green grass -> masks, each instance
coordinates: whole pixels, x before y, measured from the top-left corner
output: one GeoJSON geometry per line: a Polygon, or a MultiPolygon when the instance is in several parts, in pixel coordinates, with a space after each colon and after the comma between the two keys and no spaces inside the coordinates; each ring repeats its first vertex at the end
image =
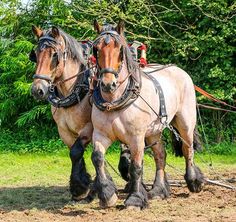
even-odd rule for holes
{"type": "MultiPolygon", "coordinates": [[[[57,153],[53,154],[38,154],[32,153],[28,154],[10,153],[0,153],[1,164],[0,165],[0,209],[7,211],[29,209],[33,210],[36,209],[52,210],[59,209],[66,205],[70,199],[70,194],[68,188],[68,184],[71,167],[68,150],[64,149],[57,153]]],[[[201,159],[203,159],[207,162],[209,162],[209,158],[207,155],[197,154],[195,160],[204,173],[211,178],[218,176],[222,177],[223,176],[230,177],[231,172],[236,172],[236,156],[222,156],[213,155],[211,156],[214,169],[209,168],[207,164],[203,163],[201,159]]],[[[172,166],[167,165],[166,170],[170,179],[183,179],[184,170],[185,166],[183,158],[175,158],[172,154],[168,154],[167,163],[172,166]]],[[[147,154],[146,153],[144,161],[144,175],[145,183],[151,183],[154,177],[155,169],[155,165],[152,157],[147,154]]],[[[106,159],[113,167],[117,169],[119,154],[118,152],[111,152],[106,155],[106,159]]],[[[88,170],[93,177],[95,174],[94,168],[91,161],[91,150],[85,151],[85,159],[88,170]]],[[[108,164],[107,169],[112,176],[114,181],[119,188],[124,187],[125,183],[111,168],[108,164]]]]}
{"type": "MultiPolygon", "coordinates": [[[[70,173],[71,164],[69,156],[68,150],[64,149],[57,153],[53,154],[29,154],[7,153],[0,153],[1,164],[0,165],[0,186],[51,186],[55,185],[62,186],[67,186],[70,173]]],[[[195,154],[195,163],[205,172],[208,174],[210,171],[217,170],[222,172],[226,169],[236,167],[236,155],[228,156],[211,154],[211,156],[204,154],[195,154]],[[210,158],[212,159],[213,167],[209,166],[210,162],[210,158]]],[[[169,153],[167,157],[167,164],[166,171],[172,176],[183,174],[185,166],[183,158],[176,157],[169,153]],[[177,168],[173,170],[172,166],[177,168]]],[[[144,164],[144,172],[148,180],[152,178],[155,171],[155,165],[152,157],[146,154],[144,164]]],[[[119,157],[119,153],[115,152],[106,153],[106,160],[117,169],[119,157]]],[[[91,150],[88,150],[85,154],[86,165],[90,174],[94,176],[95,172],[91,160],[91,150]]],[[[109,165],[106,165],[109,171],[118,183],[122,183],[119,176],[113,171],[109,165]]]]}

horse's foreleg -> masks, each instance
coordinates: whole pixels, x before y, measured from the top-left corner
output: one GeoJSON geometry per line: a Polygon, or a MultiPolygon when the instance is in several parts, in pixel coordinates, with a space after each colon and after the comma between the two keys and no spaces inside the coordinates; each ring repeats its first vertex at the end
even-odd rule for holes
{"type": "MultiPolygon", "coordinates": [[[[72,195],[72,199],[77,201],[87,197],[88,194],[90,190],[91,177],[90,176],[87,172],[83,155],[84,153],[84,147],[79,137],[77,139],[73,145],[70,150],[70,156],[72,164],[72,167],[70,179],[70,191],[72,195]]],[[[90,199],[94,199],[92,198],[90,197],[90,199]]]]}
{"type": "Polygon", "coordinates": [[[167,198],[170,194],[170,190],[165,171],[166,159],[166,152],[163,146],[161,139],[161,134],[160,134],[156,137],[150,137],[146,139],[147,143],[150,144],[155,144],[153,143],[157,142],[157,144],[152,146],[152,149],[156,165],[156,171],[155,180],[152,188],[148,193],[148,197],[151,199],[158,197],[163,198],[161,199],[167,198]]]}
{"type": "Polygon", "coordinates": [[[111,145],[111,141],[106,137],[103,136],[95,131],[94,131],[93,135],[94,149],[92,155],[92,161],[96,171],[95,187],[98,193],[98,197],[100,201],[100,207],[104,207],[102,208],[114,206],[117,200],[116,189],[116,188],[114,183],[108,173],[105,169],[105,162],[104,155],[107,148],[111,145]]]}
{"type": "Polygon", "coordinates": [[[142,184],[142,163],[144,151],[144,138],[138,138],[140,139],[136,139],[134,143],[131,142],[130,146],[131,156],[131,162],[129,171],[130,173],[130,193],[125,202],[125,206],[128,207],[135,207],[140,208],[142,209],[147,207],[148,206],[148,202],[147,193],[143,185],[142,184]]]}

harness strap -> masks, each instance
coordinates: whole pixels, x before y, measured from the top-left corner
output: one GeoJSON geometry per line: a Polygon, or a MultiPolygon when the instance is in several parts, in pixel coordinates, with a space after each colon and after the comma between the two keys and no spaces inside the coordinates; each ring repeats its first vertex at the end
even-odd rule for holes
{"type": "MultiPolygon", "coordinates": [[[[55,107],[59,108],[61,107],[66,108],[75,105],[75,104],[80,102],[86,95],[88,93],[89,89],[88,77],[90,76],[90,70],[86,69],[87,70],[83,70],[83,74],[78,75],[77,78],[76,83],[73,88],[71,93],[66,97],[59,96],[60,92],[58,92],[56,85],[52,85],[50,89],[49,90],[48,102],[55,107]]],[[[84,68],[81,69],[85,69],[85,66],[84,68]]]]}
{"type": "Polygon", "coordinates": [[[161,86],[159,82],[151,75],[150,74],[154,72],[156,72],[174,65],[175,64],[170,64],[166,65],[161,65],[156,69],[152,71],[148,72],[142,72],[153,82],[156,92],[159,96],[160,106],[159,115],[161,119],[161,122],[164,123],[167,121],[168,117],[166,109],[165,100],[164,94],[161,86]],[[166,118],[164,122],[162,122],[162,118],[166,118]]]}
{"type": "Polygon", "coordinates": [[[167,115],[165,101],[164,94],[162,88],[160,84],[153,76],[149,75],[147,75],[152,81],[156,90],[156,93],[158,93],[160,102],[160,106],[159,115],[162,119],[163,117],[167,118],[167,115]]]}
{"type": "Polygon", "coordinates": [[[104,68],[100,70],[99,74],[101,75],[105,73],[110,73],[114,74],[117,79],[118,77],[118,71],[117,71],[112,68],[108,67],[109,68],[104,68]]]}
{"type": "Polygon", "coordinates": [[[128,83],[126,88],[123,94],[118,100],[111,102],[104,100],[101,94],[100,83],[99,85],[95,87],[93,94],[93,102],[96,106],[96,107],[102,111],[113,111],[120,110],[128,106],[132,103],[138,98],[140,90],[140,85],[136,83],[134,79],[131,76],[128,80],[128,83]]]}

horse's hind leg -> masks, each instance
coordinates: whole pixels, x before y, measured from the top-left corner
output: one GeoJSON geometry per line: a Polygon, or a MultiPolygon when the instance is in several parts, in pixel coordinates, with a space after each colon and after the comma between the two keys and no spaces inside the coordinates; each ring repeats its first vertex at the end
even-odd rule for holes
{"type": "Polygon", "coordinates": [[[164,171],[166,163],[166,152],[163,146],[161,139],[161,134],[158,135],[158,136],[146,138],[148,145],[157,142],[157,144],[152,146],[153,153],[156,165],[156,171],[155,180],[152,189],[149,191],[148,196],[151,199],[158,197],[163,198],[161,199],[167,198],[170,194],[169,184],[168,183],[165,171],[164,171]]]}
{"type": "Polygon", "coordinates": [[[177,116],[174,121],[173,124],[177,129],[179,131],[180,135],[182,138],[182,149],[183,155],[185,159],[186,165],[186,173],[184,177],[186,181],[188,187],[191,192],[199,192],[202,190],[204,179],[203,175],[199,168],[194,164],[194,156],[193,141],[193,137],[195,124],[188,124],[187,120],[181,116],[177,116]]]}

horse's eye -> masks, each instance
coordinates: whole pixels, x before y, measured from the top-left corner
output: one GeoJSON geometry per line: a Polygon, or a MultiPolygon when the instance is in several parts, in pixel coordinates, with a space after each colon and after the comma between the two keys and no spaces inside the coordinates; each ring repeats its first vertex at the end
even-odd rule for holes
{"type": "Polygon", "coordinates": [[[59,63],[59,59],[57,51],[56,53],[55,51],[52,55],[52,62],[54,66],[57,66],[59,63]]]}
{"type": "Polygon", "coordinates": [[[54,52],[52,56],[53,58],[57,58],[58,57],[58,53],[56,52],[54,52]]]}

